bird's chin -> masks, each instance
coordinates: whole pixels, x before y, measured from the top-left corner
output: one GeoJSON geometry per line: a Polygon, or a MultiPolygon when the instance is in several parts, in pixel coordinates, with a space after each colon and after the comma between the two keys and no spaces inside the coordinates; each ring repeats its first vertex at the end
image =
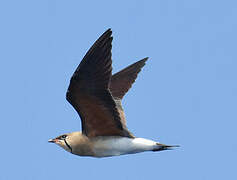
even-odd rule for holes
{"type": "Polygon", "coordinates": [[[70,150],[64,143],[54,143],[56,144],[65,150],[69,152],[71,152],[71,148],[70,150]]]}
{"type": "Polygon", "coordinates": [[[47,142],[53,143],[59,146],[65,150],[69,152],[71,152],[71,149],[64,143],[66,142],[56,139],[51,139],[47,142]]]}

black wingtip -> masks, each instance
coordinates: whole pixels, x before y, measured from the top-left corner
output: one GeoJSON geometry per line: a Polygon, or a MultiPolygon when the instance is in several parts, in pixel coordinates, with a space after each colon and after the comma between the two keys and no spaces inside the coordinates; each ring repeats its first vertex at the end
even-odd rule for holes
{"type": "Polygon", "coordinates": [[[146,60],[147,61],[149,57],[146,57],[142,59],[133,64],[132,65],[136,64],[140,66],[141,67],[142,67],[146,64],[146,60]]]}
{"type": "Polygon", "coordinates": [[[141,60],[139,61],[143,61],[145,63],[149,58],[150,57],[146,57],[141,60]]]}
{"type": "Polygon", "coordinates": [[[110,34],[111,36],[112,32],[111,28],[108,28],[103,34],[102,36],[106,34],[110,34]]]}
{"type": "Polygon", "coordinates": [[[112,38],[112,31],[110,28],[106,30],[96,41],[92,47],[98,43],[105,40],[106,39],[112,38]]]}

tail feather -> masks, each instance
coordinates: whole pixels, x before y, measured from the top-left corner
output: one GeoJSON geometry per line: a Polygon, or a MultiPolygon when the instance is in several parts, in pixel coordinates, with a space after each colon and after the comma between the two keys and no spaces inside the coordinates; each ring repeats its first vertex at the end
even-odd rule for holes
{"type": "Polygon", "coordinates": [[[155,151],[172,150],[174,149],[172,148],[181,147],[178,145],[168,145],[157,143],[155,144],[157,145],[152,151],[156,152],[155,151]]]}

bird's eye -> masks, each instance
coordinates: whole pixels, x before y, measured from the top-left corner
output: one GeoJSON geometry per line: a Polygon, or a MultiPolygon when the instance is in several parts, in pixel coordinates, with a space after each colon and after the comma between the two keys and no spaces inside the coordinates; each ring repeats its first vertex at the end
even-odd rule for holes
{"type": "Polygon", "coordinates": [[[68,136],[66,135],[62,135],[61,138],[64,139],[68,136]]]}

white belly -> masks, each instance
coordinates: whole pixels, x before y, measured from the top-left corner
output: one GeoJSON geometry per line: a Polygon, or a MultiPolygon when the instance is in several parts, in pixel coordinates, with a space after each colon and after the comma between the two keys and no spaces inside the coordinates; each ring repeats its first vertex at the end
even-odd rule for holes
{"type": "Polygon", "coordinates": [[[107,137],[109,138],[104,138],[94,142],[94,145],[93,150],[95,154],[96,157],[117,156],[115,155],[129,154],[153,150],[157,145],[155,141],[150,140],[142,138],[137,138],[131,139],[133,138],[119,137],[107,137]]]}

